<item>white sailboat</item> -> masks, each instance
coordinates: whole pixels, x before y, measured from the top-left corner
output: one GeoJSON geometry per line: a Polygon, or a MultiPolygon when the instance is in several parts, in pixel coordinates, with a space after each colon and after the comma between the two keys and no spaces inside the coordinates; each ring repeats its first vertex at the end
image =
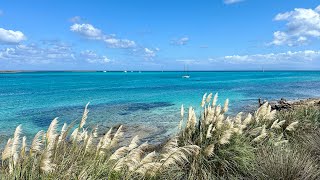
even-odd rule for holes
{"type": "Polygon", "coordinates": [[[184,68],[185,75],[182,76],[182,78],[186,78],[186,79],[190,78],[190,75],[188,73],[188,68],[187,70],[185,65],[184,68]]]}

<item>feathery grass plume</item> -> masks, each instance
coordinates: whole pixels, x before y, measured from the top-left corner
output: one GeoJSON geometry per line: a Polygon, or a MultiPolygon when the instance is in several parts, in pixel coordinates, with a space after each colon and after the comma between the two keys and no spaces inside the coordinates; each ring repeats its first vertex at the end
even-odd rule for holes
{"type": "Polygon", "coordinates": [[[124,157],[129,151],[129,147],[124,146],[119,148],[110,156],[109,160],[118,160],[124,157]]]}
{"type": "Polygon", "coordinates": [[[206,92],[203,96],[202,100],[200,105],[202,106],[200,107],[204,107],[204,106],[206,102],[206,98],[207,94],[206,92]]]}
{"type": "Polygon", "coordinates": [[[150,163],[154,161],[157,155],[155,151],[154,151],[150,153],[149,153],[140,161],[140,165],[143,164],[150,163]]]}
{"type": "Polygon", "coordinates": [[[249,135],[255,136],[259,134],[260,134],[260,133],[262,129],[262,127],[257,127],[249,131],[249,135]]]}
{"type": "Polygon", "coordinates": [[[195,113],[192,107],[189,108],[188,119],[186,127],[187,125],[187,129],[191,130],[192,132],[195,128],[196,122],[196,118],[195,113]]]}
{"type": "Polygon", "coordinates": [[[259,122],[260,119],[263,119],[266,114],[267,110],[268,103],[266,101],[264,104],[259,107],[256,111],[254,115],[255,115],[255,118],[256,122],[259,122]]]}
{"type": "Polygon", "coordinates": [[[138,147],[139,140],[139,136],[137,134],[131,141],[128,147],[130,151],[131,150],[135,148],[138,147]]]}
{"type": "Polygon", "coordinates": [[[163,163],[162,164],[160,168],[166,168],[172,165],[181,165],[187,162],[188,162],[188,156],[195,155],[196,155],[199,153],[200,147],[196,145],[185,145],[187,146],[180,147],[173,149],[172,150],[170,153],[165,155],[163,159],[162,159],[159,161],[163,163]]]}
{"type": "Polygon", "coordinates": [[[77,139],[75,139],[79,142],[87,140],[85,139],[88,138],[88,131],[84,129],[83,128],[81,133],[78,133],[77,139]]]}
{"type": "Polygon", "coordinates": [[[215,144],[213,144],[215,143],[211,144],[205,148],[204,153],[204,155],[208,157],[212,156],[214,152],[215,144]]]}
{"type": "Polygon", "coordinates": [[[42,131],[40,131],[35,135],[33,140],[31,144],[30,151],[30,155],[37,154],[35,153],[40,153],[43,145],[42,140],[43,134],[44,136],[44,131],[40,130],[42,131]]]}
{"type": "Polygon", "coordinates": [[[289,131],[294,131],[299,122],[297,121],[296,121],[292,123],[286,127],[286,130],[289,131]]]}
{"type": "Polygon", "coordinates": [[[194,128],[195,128],[197,122],[196,115],[194,109],[192,110],[191,123],[191,127],[194,128]]]}
{"type": "Polygon", "coordinates": [[[114,136],[111,141],[110,146],[111,147],[115,147],[115,146],[119,141],[122,137],[123,135],[123,131],[122,130],[123,126],[121,125],[120,125],[114,136]]]}
{"type": "Polygon", "coordinates": [[[242,116],[243,112],[239,112],[236,116],[234,120],[234,123],[237,124],[241,124],[242,122],[242,116]]]}
{"type": "Polygon", "coordinates": [[[252,121],[252,117],[251,113],[248,113],[247,117],[244,119],[242,123],[243,125],[247,125],[251,123],[252,121]]]}
{"type": "MultiPolygon", "coordinates": [[[[40,162],[40,167],[41,171],[45,173],[49,173],[53,171],[54,171],[56,165],[52,162],[52,147],[47,147],[47,148],[42,155],[40,162]]],[[[54,146],[51,144],[47,145],[50,146],[54,146]]]]}
{"type": "Polygon", "coordinates": [[[230,129],[228,129],[225,131],[224,132],[220,138],[219,140],[219,144],[223,145],[224,144],[228,144],[231,137],[233,133],[233,131],[231,127],[230,129]]]}
{"type": "Polygon", "coordinates": [[[137,173],[144,176],[150,175],[148,176],[154,177],[156,174],[157,168],[158,170],[160,166],[161,168],[161,163],[159,162],[149,162],[151,163],[146,163],[141,166],[140,166],[134,171],[137,173]]]}
{"type": "MultiPolygon", "coordinates": [[[[107,149],[110,145],[112,140],[111,135],[112,130],[113,128],[111,127],[106,134],[102,137],[100,141],[101,141],[101,144],[100,148],[105,149],[107,149]]],[[[98,147],[100,143],[100,142],[99,142],[98,147]]]]}
{"type": "Polygon", "coordinates": [[[223,111],[224,113],[228,112],[229,103],[229,99],[226,99],[224,104],[223,111]]]}
{"type": "Polygon", "coordinates": [[[22,143],[21,152],[20,153],[21,157],[25,157],[26,153],[26,145],[27,147],[26,141],[26,137],[25,135],[22,139],[22,143]]]}
{"type": "Polygon", "coordinates": [[[204,120],[204,124],[207,125],[211,124],[215,119],[213,119],[217,117],[214,116],[214,113],[211,107],[212,106],[208,106],[207,110],[207,114],[205,118],[202,120],[204,120]]]}
{"type": "Polygon", "coordinates": [[[207,96],[206,101],[206,103],[209,103],[211,100],[213,94],[211,93],[207,96]]]}
{"type": "Polygon", "coordinates": [[[216,105],[215,114],[217,116],[221,114],[221,106],[219,104],[217,107],[216,105]]]}
{"type": "Polygon", "coordinates": [[[155,151],[152,152],[148,154],[144,157],[142,159],[137,167],[136,166],[135,172],[141,174],[141,175],[145,175],[147,174],[147,170],[151,175],[150,170],[151,172],[158,166],[160,166],[160,163],[157,163],[156,160],[157,155],[155,151]]]}
{"type": "Polygon", "coordinates": [[[218,94],[217,92],[214,96],[212,103],[212,107],[216,106],[216,105],[218,98],[218,94]]]}
{"type": "Polygon", "coordinates": [[[275,120],[272,124],[270,128],[273,129],[278,129],[282,128],[278,125],[279,119],[278,119],[276,120],[275,120]]]}
{"type": "Polygon", "coordinates": [[[215,125],[216,129],[220,129],[224,124],[223,120],[224,118],[225,117],[221,114],[219,115],[218,115],[215,122],[216,124],[215,125]]]}
{"type": "Polygon", "coordinates": [[[181,105],[181,109],[180,113],[181,119],[179,123],[178,130],[181,130],[182,128],[184,117],[184,109],[183,105],[181,105]]]}
{"type": "Polygon", "coordinates": [[[11,157],[11,152],[12,140],[13,139],[9,138],[5,147],[2,153],[2,161],[3,161],[11,157]]]}
{"type": "Polygon", "coordinates": [[[17,126],[17,127],[15,131],[14,136],[12,140],[11,151],[11,156],[16,155],[14,154],[18,154],[18,150],[20,145],[20,137],[22,130],[21,125],[17,126]]]}
{"type": "Polygon", "coordinates": [[[65,135],[67,129],[67,125],[65,122],[62,127],[58,141],[58,145],[63,139],[63,138],[65,135]]]}
{"type": "Polygon", "coordinates": [[[252,142],[256,142],[256,143],[260,142],[268,136],[268,134],[266,132],[266,125],[263,125],[260,135],[253,139],[252,142]]]}
{"type": "Polygon", "coordinates": [[[70,136],[73,142],[77,141],[78,137],[78,133],[79,129],[77,128],[75,128],[73,132],[71,134],[71,136],[70,136]]]}
{"type": "Polygon", "coordinates": [[[129,171],[132,171],[136,169],[136,168],[139,164],[141,160],[141,157],[143,153],[143,147],[147,146],[147,143],[144,143],[142,144],[138,147],[130,151],[126,157],[125,162],[126,167],[128,167],[129,171]]]}
{"type": "Polygon", "coordinates": [[[285,124],[284,123],[287,121],[285,120],[281,120],[283,121],[280,121],[277,125],[281,126],[285,124]]]}
{"type": "Polygon", "coordinates": [[[48,144],[53,143],[58,135],[56,131],[58,123],[58,117],[54,118],[50,125],[49,126],[49,127],[46,134],[46,139],[48,142],[48,144]]]}
{"type": "MultiPolygon", "coordinates": [[[[14,167],[16,167],[18,163],[19,159],[19,154],[18,153],[14,153],[13,156],[13,163],[14,167]]],[[[12,174],[12,171],[11,172],[12,174]]]]}
{"type": "Polygon", "coordinates": [[[225,127],[229,128],[229,129],[234,127],[234,121],[231,121],[230,117],[228,116],[224,121],[224,123],[225,127]]]}
{"type": "MultiPolygon", "coordinates": [[[[277,111],[275,110],[274,110],[270,111],[270,113],[268,115],[268,119],[271,120],[275,118],[276,114],[277,111]]],[[[269,104],[269,106],[270,106],[270,105],[269,104]]]]}
{"type": "Polygon", "coordinates": [[[90,102],[88,102],[85,107],[82,118],[80,123],[79,128],[83,128],[83,127],[85,124],[88,117],[89,109],[88,111],[88,106],[90,102]]]}
{"type": "Polygon", "coordinates": [[[91,133],[86,140],[85,142],[86,142],[85,150],[86,152],[90,151],[91,147],[92,149],[93,141],[93,136],[91,133]]]}
{"type": "Polygon", "coordinates": [[[212,136],[212,131],[211,133],[213,126],[213,124],[210,124],[208,127],[207,133],[206,134],[206,138],[211,138],[212,136]]]}

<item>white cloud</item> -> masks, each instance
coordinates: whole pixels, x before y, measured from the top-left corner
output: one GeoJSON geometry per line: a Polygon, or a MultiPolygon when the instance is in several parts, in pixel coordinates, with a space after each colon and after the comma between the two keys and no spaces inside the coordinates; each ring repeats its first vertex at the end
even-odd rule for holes
{"type": "Polygon", "coordinates": [[[145,57],[148,58],[152,58],[156,56],[156,55],[155,51],[147,48],[144,48],[145,57]]]}
{"type": "Polygon", "coordinates": [[[23,45],[21,44],[14,47],[6,48],[0,50],[0,61],[7,61],[8,63],[27,64],[48,64],[58,62],[58,61],[63,62],[71,61],[75,60],[75,56],[73,51],[71,47],[65,44],[61,43],[57,43],[55,44],[51,44],[45,45],[41,48],[40,46],[35,44],[23,45]]]}
{"type": "Polygon", "coordinates": [[[85,59],[84,60],[90,63],[94,63],[105,64],[111,62],[111,60],[105,56],[101,56],[97,54],[93,51],[89,50],[84,50],[86,51],[82,51],[80,54],[81,59],[85,59]]]}
{"type": "Polygon", "coordinates": [[[108,47],[113,48],[132,48],[136,46],[136,43],[134,41],[126,39],[123,39],[109,38],[106,37],[102,40],[106,43],[108,47]]]}
{"type": "Polygon", "coordinates": [[[226,56],[218,58],[209,58],[209,61],[215,61],[213,62],[223,61],[227,63],[238,64],[246,63],[253,64],[269,64],[290,63],[301,63],[315,61],[320,61],[320,51],[308,50],[304,50],[306,51],[298,51],[294,52],[290,51],[282,53],[257,54],[251,55],[236,55],[226,56]]]}
{"type": "Polygon", "coordinates": [[[79,33],[79,34],[88,38],[96,39],[100,39],[102,36],[103,35],[100,29],[95,28],[93,25],[89,24],[73,24],[70,28],[71,31],[74,32],[79,33]]]}
{"type": "Polygon", "coordinates": [[[26,39],[26,36],[20,31],[7,30],[2,28],[0,28],[0,43],[10,43],[8,44],[12,43],[15,44],[13,43],[18,43],[26,39]]]}
{"type": "Polygon", "coordinates": [[[134,41],[126,39],[122,39],[116,38],[116,35],[114,34],[107,35],[103,33],[100,29],[94,27],[93,25],[89,24],[82,24],[74,23],[70,28],[71,31],[79,34],[86,38],[90,39],[97,40],[104,42],[109,48],[121,48],[125,49],[128,48],[132,48],[136,47],[136,43],[134,41]]]}
{"type": "Polygon", "coordinates": [[[224,3],[227,4],[232,4],[241,2],[244,0],[224,0],[224,3]]]}
{"type": "Polygon", "coordinates": [[[286,29],[283,31],[277,31],[273,33],[274,39],[270,44],[277,45],[286,45],[291,46],[305,44],[312,39],[316,38],[320,38],[320,6],[316,7],[318,8],[312,9],[296,8],[292,11],[287,12],[278,14],[276,16],[274,19],[276,21],[287,21],[286,25],[286,29]]]}
{"type": "Polygon", "coordinates": [[[58,41],[52,41],[48,42],[45,42],[41,44],[29,44],[27,45],[21,44],[11,47],[5,48],[0,50],[0,62],[4,62],[12,65],[17,64],[39,65],[60,64],[64,65],[68,64],[72,64],[72,65],[86,62],[92,64],[103,64],[111,62],[111,60],[105,56],[98,55],[93,51],[87,50],[79,52],[75,51],[72,46],[58,41]]]}
{"type": "Polygon", "coordinates": [[[189,37],[180,37],[182,38],[172,40],[171,43],[171,44],[176,45],[186,45],[188,43],[189,39],[189,37]]]}

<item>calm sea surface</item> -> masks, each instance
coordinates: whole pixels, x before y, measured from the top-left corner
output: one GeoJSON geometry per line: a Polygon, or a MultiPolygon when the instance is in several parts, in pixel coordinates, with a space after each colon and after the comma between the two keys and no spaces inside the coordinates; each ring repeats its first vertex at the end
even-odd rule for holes
{"type": "Polygon", "coordinates": [[[0,74],[0,136],[5,137],[13,132],[17,125],[22,124],[24,133],[31,135],[42,129],[45,130],[54,117],[59,117],[60,122],[70,122],[80,118],[85,104],[90,101],[88,124],[100,124],[108,126],[113,124],[122,123],[129,125],[137,125],[141,124],[145,126],[162,127],[169,133],[177,126],[179,119],[179,109],[182,103],[186,107],[193,105],[197,110],[204,92],[219,92],[219,103],[223,104],[225,98],[230,98],[230,107],[231,113],[246,109],[248,105],[256,105],[259,97],[270,100],[278,99],[283,97],[290,99],[320,97],[320,72],[190,72],[191,79],[182,79],[183,72],[130,72],[126,73],[120,72],[34,72],[27,73],[0,74]]]}

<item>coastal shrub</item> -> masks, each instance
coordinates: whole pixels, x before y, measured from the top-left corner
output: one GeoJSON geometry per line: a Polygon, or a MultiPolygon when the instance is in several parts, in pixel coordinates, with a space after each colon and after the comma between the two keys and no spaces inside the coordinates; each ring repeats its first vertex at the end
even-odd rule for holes
{"type": "Polygon", "coordinates": [[[317,111],[287,112],[277,113],[267,102],[258,108],[253,114],[241,112],[232,117],[227,115],[229,103],[228,98],[222,106],[217,103],[219,95],[210,93],[203,96],[200,106],[201,108],[198,115],[193,107],[189,107],[187,113],[182,105],[181,110],[181,118],[179,124],[177,121],[179,131],[160,145],[151,145],[146,142],[141,142],[139,137],[135,136],[126,143],[123,137],[123,126],[112,127],[106,131],[95,127],[86,127],[89,110],[86,104],[81,120],[70,124],[63,124],[61,131],[57,130],[58,124],[58,117],[53,120],[46,131],[41,131],[37,133],[31,143],[27,144],[26,137],[22,137],[22,127],[18,126],[13,135],[8,141],[2,153],[0,172],[0,177],[6,179],[153,179],[268,179],[285,177],[286,173],[296,173],[289,177],[300,179],[307,178],[311,179],[319,175],[319,169],[317,164],[319,160],[319,133],[312,131],[313,135],[300,132],[307,127],[315,128],[319,118],[317,111]],[[304,143],[297,141],[298,137],[308,139],[304,143]],[[278,158],[282,162],[275,162],[278,158]]]}
{"type": "Polygon", "coordinates": [[[299,148],[291,148],[285,145],[280,146],[266,146],[263,148],[259,148],[256,157],[256,166],[254,170],[255,174],[255,179],[265,179],[284,180],[288,179],[293,180],[315,180],[319,178],[320,174],[319,165],[316,160],[313,159],[309,151],[304,150],[299,152],[299,148]]]}
{"type": "Polygon", "coordinates": [[[301,106],[303,107],[298,107],[293,110],[283,111],[278,112],[276,117],[280,120],[285,120],[288,122],[292,122],[299,121],[303,126],[296,130],[296,134],[305,134],[316,131],[320,128],[320,110],[318,107],[312,106],[301,106]]]}

